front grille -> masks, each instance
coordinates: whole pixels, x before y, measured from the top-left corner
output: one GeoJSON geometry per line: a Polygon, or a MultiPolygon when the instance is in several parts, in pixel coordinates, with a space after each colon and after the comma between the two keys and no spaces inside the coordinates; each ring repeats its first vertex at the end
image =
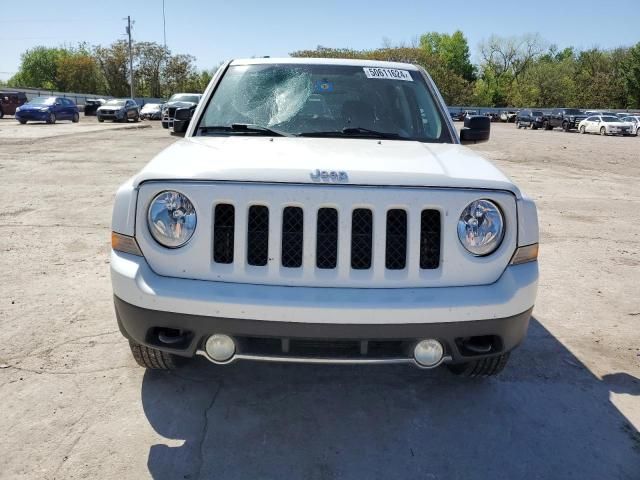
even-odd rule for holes
{"type": "Polygon", "coordinates": [[[214,214],[214,249],[214,261],[218,263],[229,264],[233,262],[234,250],[235,211],[234,206],[229,204],[219,204],[215,207],[214,214]]]}
{"type": "Polygon", "coordinates": [[[287,207],[283,210],[282,227],[282,251],[281,256],[282,266],[292,268],[296,268],[301,267],[302,263],[303,247],[303,210],[299,207],[287,207]]]}
{"type": "Polygon", "coordinates": [[[270,211],[267,206],[253,205],[248,208],[246,216],[239,214],[233,204],[222,203],[215,206],[213,224],[213,259],[216,264],[231,264],[237,260],[235,254],[237,231],[246,221],[246,239],[240,238],[240,246],[245,247],[246,263],[253,266],[265,266],[269,263],[270,247],[270,228],[278,231],[271,234],[276,243],[271,254],[282,267],[296,269],[314,265],[317,269],[328,270],[339,268],[340,259],[344,259],[351,270],[368,270],[374,268],[374,258],[378,258],[387,270],[403,270],[412,265],[423,270],[432,270],[440,267],[441,248],[441,213],[434,209],[423,209],[411,222],[416,244],[412,251],[416,258],[410,260],[408,256],[409,236],[409,215],[405,209],[391,209],[381,212],[382,224],[375,222],[373,210],[366,208],[356,208],[351,211],[351,230],[340,231],[338,210],[334,208],[304,209],[297,206],[288,206],[283,209],[281,217],[270,221],[270,211]],[[385,241],[380,243],[381,256],[374,257],[376,236],[384,235],[385,241]],[[305,252],[316,254],[310,258],[310,264],[305,264],[305,252]],[[349,251],[339,254],[339,246],[349,251]],[[305,232],[305,224],[311,229],[310,233],[305,232]],[[311,216],[310,221],[305,221],[307,215],[311,216]],[[306,237],[311,234],[314,241],[306,237]]]}
{"type": "Polygon", "coordinates": [[[264,266],[267,264],[268,256],[269,220],[269,209],[265,206],[254,205],[249,208],[247,232],[247,264],[257,266],[264,266]]]}
{"type": "Polygon", "coordinates": [[[373,217],[370,209],[355,209],[352,213],[351,246],[351,268],[358,270],[365,270],[371,268],[372,254],[373,222],[373,217]]]}
{"type": "Polygon", "coordinates": [[[317,219],[316,254],[316,264],[319,269],[331,269],[336,268],[337,263],[338,227],[338,211],[332,208],[322,208],[318,210],[317,219]]]}
{"type": "Polygon", "coordinates": [[[407,242],[407,216],[405,210],[395,209],[387,211],[386,236],[386,249],[385,264],[387,269],[394,270],[401,270],[405,268],[406,264],[407,242]]]}
{"type": "Polygon", "coordinates": [[[168,116],[171,118],[173,118],[175,114],[176,108],[177,107],[170,107],[166,110],[168,111],[168,116]]]}

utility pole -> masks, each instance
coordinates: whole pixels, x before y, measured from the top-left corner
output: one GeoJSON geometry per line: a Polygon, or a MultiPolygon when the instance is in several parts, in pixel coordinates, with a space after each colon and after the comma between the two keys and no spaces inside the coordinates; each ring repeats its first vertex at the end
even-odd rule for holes
{"type": "Polygon", "coordinates": [[[165,9],[165,0],[162,0],[162,4],[163,22],[163,31],[164,45],[165,51],[167,46],[166,43],[166,28],[165,9]]]}
{"type": "Polygon", "coordinates": [[[127,18],[127,22],[126,32],[128,36],[129,57],[129,61],[130,91],[130,98],[134,99],[134,83],[133,60],[132,46],[131,23],[131,19],[129,15],[127,18]]]}

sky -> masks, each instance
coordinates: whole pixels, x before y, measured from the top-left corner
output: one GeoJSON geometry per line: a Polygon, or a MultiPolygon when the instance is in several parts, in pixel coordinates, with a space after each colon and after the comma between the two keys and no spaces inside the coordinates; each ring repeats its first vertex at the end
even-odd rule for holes
{"type": "MultiPolygon", "coordinates": [[[[166,42],[173,53],[188,53],[195,56],[198,68],[212,69],[225,59],[255,56],[287,56],[289,52],[321,46],[361,49],[379,48],[386,39],[393,43],[410,42],[421,34],[430,31],[450,33],[458,29],[463,31],[469,42],[473,60],[477,61],[479,43],[491,35],[510,36],[537,32],[547,41],[560,47],[573,46],[586,49],[595,46],[608,48],[640,42],[640,11],[633,8],[602,8],[602,1],[582,0],[578,2],[524,2],[496,0],[472,1],[388,0],[297,0],[245,1],[165,0],[166,42]]],[[[22,51],[38,45],[57,46],[82,42],[107,45],[125,35],[125,16],[130,15],[134,21],[133,32],[134,40],[163,42],[162,0],[56,0],[30,0],[24,9],[11,0],[0,0],[2,23],[0,30],[0,79],[6,80],[18,70],[22,51]]]]}

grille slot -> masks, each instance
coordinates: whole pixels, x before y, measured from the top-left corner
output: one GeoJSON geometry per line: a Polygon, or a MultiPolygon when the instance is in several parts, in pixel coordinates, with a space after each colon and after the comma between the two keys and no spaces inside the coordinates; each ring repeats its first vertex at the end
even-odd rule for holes
{"type": "Polygon", "coordinates": [[[371,209],[355,209],[352,213],[351,248],[351,268],[358,270],[365,270],[371,268],[372,256],[373,217],[371,209]]]}
{"type": "Polygon", "coordinates": [[[282,225],[282,246],[281,258],[282,266],[292,268],[298,268],[302,266],[303,244],[303,220],[304,216],[302,208],[298,207],[287,207],[283,210],[282,225]]]}
{"type": "Polygon", "coordinates": [[[420,269],[438,269],[440,259],[441,227],[440,212],[437,210],[424,210],[421,212],[420,241],[420,269]]]}
{"type": "Polygon", "coordinates": [[[406,264],[407,240],[407,216],[406,211],[398,209],[392,209],[387,211],[386,234],[386,243],[385,264],[387,269],[394,270],[401,270],[405,268],[406,264]]]}
{"type": "Polygon", "coordinates": [[[247,230],[247,264],[257,266],[266,266],[268,259],[269,216],[269,209],[265,206],[254,205],[249,208],[247,230]]]}
{"type": "Polygon", "coordinates": [[[316,266],[321,269],[331,269],[336,268],[337,262],[338,226],[338,211],[332,208],[319,208],[317,216],[316,258],[316,266]]]}
{"type": "Polygon", "coordinates": [[[233,263],[234,251],[235,215],[235,209],[233,205],[229,204],[217,204],[214,211],[213,254],[215,263],[228,264],[233,263]]]}

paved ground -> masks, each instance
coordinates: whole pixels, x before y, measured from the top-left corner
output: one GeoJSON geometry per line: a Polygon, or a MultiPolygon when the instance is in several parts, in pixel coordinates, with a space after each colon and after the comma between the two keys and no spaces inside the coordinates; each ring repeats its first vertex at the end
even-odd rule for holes
{"type": "Polygon", "coordinates": [[[91,125],[83,119],[80,125],[17,126],[10,120],[0,120],[0,296],[0,478],[69,479],[77,478],[126,479],[267,478],[344,479],[480,479],[487,478],[638,479],[640,475],[640,193],[640,138],[605,138],[558,132],[520,131],[509,125],[495,125],[492,142],[476,147],[492,158],[538,201],[542,233],[540,293],[529,335],[503,375],[491,380],[463,381],[442,370],[425,372],[405,367],[341,367],[241,364],[219,369],[201,360],[176,373],[146,372],[135,365],[114,321],[108,272],[110,210],[115,188],[173,139],[157,125],[143,130],[107,131],[112,125],[91,125]],[[66,134],[45,139],[55,129],[66,134]]]}

